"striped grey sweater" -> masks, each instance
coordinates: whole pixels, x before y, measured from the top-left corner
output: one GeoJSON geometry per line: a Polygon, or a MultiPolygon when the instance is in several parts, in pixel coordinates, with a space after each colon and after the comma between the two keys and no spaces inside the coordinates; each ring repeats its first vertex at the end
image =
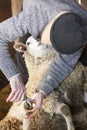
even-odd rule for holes
{"type": "MultiPolygon", "coordinates": [[[[0,68],[5,75],[8,79],[15,75],[19,73],[19,72],[16,65],[11,58],[11,57],[8,50],[8,41],[14,41],[15,39],[16,38],[25,35],[26,33],[30,33],[35,39],[41,33],[49,21],[56,15],[62,11],[69,11],[74,12],[80,15],[84,21],[85,22],[87,22],[87,11],[85,11],[82,7],[77,4],[75,0],[33,0],[32,4],[29,4],[29,0],[24,0],[24,6],[23,10],[20,14],[10,18],[1,23],[0,24],[0,68]]],[[[67,77],[73,69],[81,54],[81,50],[80,50],[74,54],[70,55],[68,55],[58,54],[51,65],[50,66],[48,70],[44,76],[40,84],[37,89],[38,90],[43,90],[46,92],[46,96],[47,95],[53,91],[53,89],[67,77]]]]}

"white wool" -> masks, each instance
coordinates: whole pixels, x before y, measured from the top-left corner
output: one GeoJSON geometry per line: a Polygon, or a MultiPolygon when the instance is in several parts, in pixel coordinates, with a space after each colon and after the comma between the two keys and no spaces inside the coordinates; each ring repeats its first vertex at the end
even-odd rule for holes
{"type": "Polygon", "coordinates": [[[36,40],[31,36],[32,37],[29,37],[26,43],[27,48],[27,52],[30,52],[28,53],[34,57],[45,57],[50,51],[54,50],[52,46],[50,45],[43,44],[36,40]]]}

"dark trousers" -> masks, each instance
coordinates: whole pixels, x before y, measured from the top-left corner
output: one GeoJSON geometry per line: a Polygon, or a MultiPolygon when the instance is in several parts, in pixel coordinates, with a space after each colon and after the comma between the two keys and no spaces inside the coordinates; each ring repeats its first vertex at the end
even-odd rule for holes
{"type": "Polygon", "coordinates": [[[24,60],[23,56],[22,58],[23,53],[21,53],[17,52],[16,59],[17,57],[17,66],[19,70],[20,74],[21,73],[24,85],[25,83],[26,85],[26,83],[28,80],[28,73],[24,60]]]}
{"type": "MultiPolygon", "coordinates": [[[[21,73],[24,84],[26,84],[26,83],[28,80],[28,72],[24,61],[23,54],[24,53],[19,52],[21,53],[17,52],[16,59],[17,57],[17,65],[20,72],[21,73]]],[[[25,36],[19,38],[19,42],[21,42],[25,44],[27,39],[30,35],[28,32],[25,36]]]]}

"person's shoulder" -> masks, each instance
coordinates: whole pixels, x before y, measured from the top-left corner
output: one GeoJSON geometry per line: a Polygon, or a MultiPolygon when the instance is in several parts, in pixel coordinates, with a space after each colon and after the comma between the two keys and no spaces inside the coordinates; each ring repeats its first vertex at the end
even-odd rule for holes
{"type": "Polygon", "coordinates": [[[45,0],[33,0],[33,1],[31,5],[31,6],[35,6],[39,7],[40,6],[44,6],[49,5],[47,4],[50,3],[45,0]]]}
{"type": "Polygon", "coordinates": [[[23,3],[23,8],[24,12],[26,10],[36,9],[34,8],[41,6],[39,5],[43,4],[43,1],[39,0],[24,0],[23,3]]]}

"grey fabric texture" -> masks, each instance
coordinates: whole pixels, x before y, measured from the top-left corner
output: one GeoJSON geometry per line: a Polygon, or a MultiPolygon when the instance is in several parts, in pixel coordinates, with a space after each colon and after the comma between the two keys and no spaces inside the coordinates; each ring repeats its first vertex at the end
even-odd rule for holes
{"type": "MultiPolygon", "coordinates": [[[[77,3],[75,0],[33,0],[32,4],[28,5],[25,0],[24,1],[26,6],[24,7],[22,12],[19,14],[4,21],[5,22],[0,23],[0,68],[5,75],[8,79],[17,74],[20,73],[16,64],[12,60],[8,50],[8,41],[13,41],[18,37],[24,36],[26,33],[30,33],[34,38],[37,38],[42,32],[45,27],[56,15],[62,11],[67,11],[74,12],[79,15],[80,15],[84,22],[85,23],[87,23],[87,11],[85,10],[79,5],[77,3]]],[[[70,73],[73,69],[74,66],[78,60],[82,52],[80,49],[79,53],[78,51],[75,58],[75,54],[73,54],[71,60],[70,58],[70,62],[65,62],[69,59],[69,55],[64,56],[61,54],[60,53],[60,58],[55,60],[54,61],[50,67],[49,65],[49,69],[47,72],[45,76],[42,80],[42,85],[38,86],[39,89],[38,90],[43,88],[43,89],[47,94],[48,95],[54,88],[57,84],[58,83],[62,82],[66,77],[66,76],[70,74],[70,73]],[[50,74],[52,81],[51,83],[51,79],[48,83],[47,79],[47,75],[50,74]],[[55,73],[57,73],[56,82],[54,77],[55,75],[55,73]],[[65,72],[64,70],[65,68],[65,72]],[[44,87],[41,87],[42,86],[44,87]]]]}
{"type": "MultiPolygon", "coordinates": [[[[28,73],[24,60],[23,53],[17,52],[16,56],[17,62],[17,66],[19,70],[20,74],[21,72],[23,83],[26,84],[28,80],[29,75],[28,77],[28,73]]],[[[30,35],[28,32],[27,34],[22,37],[19,37],[19,42],[21,42],[25,44],[28,37],[29,39],[30,35]]]]}

